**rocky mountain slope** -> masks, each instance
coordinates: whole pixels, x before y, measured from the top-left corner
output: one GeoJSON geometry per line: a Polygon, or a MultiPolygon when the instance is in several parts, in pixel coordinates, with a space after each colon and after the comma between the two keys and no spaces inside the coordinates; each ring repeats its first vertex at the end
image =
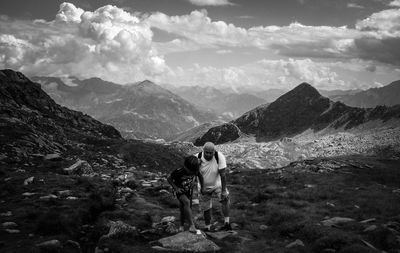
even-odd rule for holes
{"type": "Polygon", "coordinates": [[[375,107],[379,105],[393,106],[394,105],[400,104],[400,80],[391,83],[386,86],[378,88],[373,88],[363,91],[358,92],[353,94],[342,94],[332,95],[328,97],[334,101],[340,101],[347,105],[357,107],[366,108],[370,108],[375,107]]]}
{"type": "Polygon", "coordinates": [[[266,100],[258,96],[245,93],[225,92],[218,89],[212,87],[188,86],[182,86],[184,87],[171,88],[170,87],[171,91],[198,106],[207,110],[213,111],[219,115],[223,115],[225,120],[231,120],[238,117],[247,111],[251,109],[267,102],[266,100]]]}
{"type": "MultiPolygon", "coordinates": [[[[400,106],[387,107],[381,106],[371,109],[366,109],[350,107],[340,102],[334,102],[325,97],[321,96],[317,90],[307,83],[302,83],[294,89],[283,95],[268,106],[262,106],[246,113],[231,123],[236,125],[244,134],[255,136],[257,141],[267,142],[269,141],[278,140],[283,137],[292,137],[302,133],[307,130],[318,132],[329,129],[340,129],[347,130],[374,120],[381,120],[384,122],[392,118],[398,119],[400,116],[400,106]]],[[[214,138],[204,139],[202,141],[218,141],[214,138]]],[[[221,135],[212,134],[208,136],[219,136],[220,139],[229,140],[226,138],[221,138],[221,135]]],[[[220,131],[216,128],[211,128],[209,132],[220,131]]],[[[216,143],[223,143],[219,141],[216,143]]]]}
{"type": "Polygon", "coordinates": [[[173,134],[180,132],[209,121],[217,119],[217,115],[200,110],[185,100],[174,94],[147,80],[139,83],[124,86],[104,81],[97,78],[82,80],[75,78],[70,79],[70,83],[67,86],[61,79],[52,77],[33,77],[35,81],[41,83],[42,87],[56,102],[73,109],[81,111],[90,115],[101,121],[112,125],[118,129],[124,137],[131,138],[164,138],[173,134]]]}
{"type": "Polygon", "coordinates": [[[61,152],[66,150],[77,143],[107,140],[118,140],[122,139],[119,132],[113,127],[103,124],[96,120],[80,112],[70,110],[55,103],[45,92],[41,90],[40,85],[31,81],[22,74],[11,70],[0,70],[0,104],[1,108],[0,115],[0,125],[1,131],[0,140],[2,144],[0,150],[3,155],[8,154],[5,159],[18,161],[21,157],[26,158],[40,152],[61,152]]]}

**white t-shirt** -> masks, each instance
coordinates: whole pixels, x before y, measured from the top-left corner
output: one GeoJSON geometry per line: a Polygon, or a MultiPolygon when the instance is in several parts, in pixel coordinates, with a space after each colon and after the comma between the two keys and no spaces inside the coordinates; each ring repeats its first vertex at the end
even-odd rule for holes
{"type": "MultiPolygon", "coordinates": [[[[207,161],[204,157],[204,153],[202,153],[201,161],[202,161],[200,168],[200,172],[203,177],[204,181],[204,187],[205,191],[212,191],[218,188],[222,188],[221,182],[221,178],[219,174],[219,170],[221,170],[227,167],[226,164],[226,159],[224,155],[220,152],[218,152],[218,164],[215,158],[215,156],[209,161],[207,161]]],[[[194,156],[198,157],[198,153],[194,156]]]]}

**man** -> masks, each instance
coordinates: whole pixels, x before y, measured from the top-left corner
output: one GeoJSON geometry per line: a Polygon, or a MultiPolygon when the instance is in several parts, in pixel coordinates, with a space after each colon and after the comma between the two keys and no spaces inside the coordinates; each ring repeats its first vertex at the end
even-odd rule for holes
{"type": "Polygon", "coordinates": [[[211,212],[213,199],[218,199],[222,206],[222,212],[224,216],[224,225],[221,230],[232,230],[229,218],[229,207],[230,203],[229,196],[229,192],[226,186],[226,161],[225,157],[222,153],[215,150],[215,145],[211,142],[207,142],[203,147],[203,151],[197,154],[197,156],[201,161],[199,177],[201,190],[200,191],[202,195],[200,205],[204,213],[205,227],[205,231],[211,231],[211,212]]]}

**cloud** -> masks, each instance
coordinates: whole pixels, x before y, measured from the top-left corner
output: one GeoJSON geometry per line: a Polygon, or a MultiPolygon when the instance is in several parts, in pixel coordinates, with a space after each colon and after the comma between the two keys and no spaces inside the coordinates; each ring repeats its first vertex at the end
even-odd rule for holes
{"type": "Polygon", "coordinates": [[[365,7],[355,3],[348,3],[347,6],[349,8],[351,8],[364,9],[365,7]]]}
{"type": "Polygon", "coordinates": [[[239,16],[238,18],[243,19],[254,19],[255,17],[254,16],[246,15],[241,15],[243,16],[239,16]]]}
{"type": "Polygon", "coordinates": [[[216,53],[219,54],[227,54],[232,53],[232,50],[217,50],[216,53]]]}
{"type": "Polygon", "coordinates": [[[237,27],[232,24],[228,24],[222,21],[213,21],[209,18],[206,10],[197,11],[197,10],[192,12],[188,15],[176,16],[169,16],[163,13],[158,12],[151,15],[148,19],[149,24],[153,27],[172,33],[179,35],[195,42],[201,45],[205,45],[208,47],[211,45],[236,46],[240,45],[245,41],[247,41],[247,33],[246,29],[237,27]]]}
{"type": "Polygon", "coordinates": [[[174,76],[167,77],[168,81],[174,81],[175,84],[185,85],[189,84],[196,85],[210,86],[222,88],[231,88],[235,90],[246,89],[257,89],[259,90],[271,88],[291,88],[302,82],[308,82],[319,88],[345,87],[352,87],[349,82],[340,79],[339,75],[335,72],[329,64],[325,64],[308,59],[289,59],[285,60],[272,60],[264,59],[256,62],[234,67],[225,67],[219,68],[207,66],[201,66],[196,64],[191,68],[178,68],[174,70],[174,76]]]}
{"type": "Polygon", "coordinates": [[[228,0],[187,0],[194,5],[201,6],[219,6],[236,5],[228,0]]]}
{"type": "Polygon", "coordinates": [[[0,40],[0,67],[9,67],[23,71],[28,74],[41,75],[62,75],[66,74],[82,77],[96,76],[104,79],[122,83],[138,81],[147,78],[153,78],[163,74],[169,70],[162,56],[158,54],[152,42],[153,33],[148,22],[121,9],[110,5],[99,8],[92,12],[83,10],[70,3],[63,3],[53,21],[47,22],[42,20],[13,22],[3,21],[0,26],[1,33],[0,40]]]}
{"type": "Polygon", "coordinates": [[[400,0],[393,0],[395,1],[391,1],[389,4],[389,6],[400,7],[400,0]]]}

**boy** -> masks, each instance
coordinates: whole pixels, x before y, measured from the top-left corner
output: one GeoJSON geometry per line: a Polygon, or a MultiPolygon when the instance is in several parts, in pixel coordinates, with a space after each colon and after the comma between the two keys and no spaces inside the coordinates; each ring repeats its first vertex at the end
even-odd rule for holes
{"type": "Polygon", "coordinates": [[[199,175],[200,160],[195,156],[192,155],[185,158],[183,167],[174,170],[167,179],[173,188],[178,199],[180,203],[180,226],[179,230],[180,232],[184,230],[184,223],[186,219],[189,224],[189,231],[193,233],[197,232],[193,222],[191,206],[193,189],[195,182],[195,177],[199,175]]]}

